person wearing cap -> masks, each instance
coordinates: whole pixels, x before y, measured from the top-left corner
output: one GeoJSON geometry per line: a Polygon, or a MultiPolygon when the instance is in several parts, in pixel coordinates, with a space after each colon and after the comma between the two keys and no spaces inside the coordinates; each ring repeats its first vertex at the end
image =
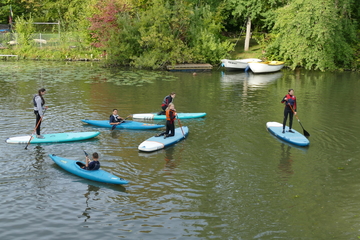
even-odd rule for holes
{"type": "Polygon", "coordinates": [[[283,124],[283,129],[282,133],[285,133],[285,128],[288,116],[289,116],[289,131],[287,132],[294,133],[294,131],[292,131],[293,116],[295,114],[296,116],[297,112],[296,98],[294,95],[294,90],[289,88],[287,96],[286,94],[281,101],[281,103],[285,103],[284,115],[283,124]]]}
{"type": "Polygon", "coordinates": [[[46,92],[45,88],[42,88],[38,90],[38,94],[34,95],[33,100],[34,109],[34,113],[36,116],[36,121],[35,125],[37,138],[45,138],[40,134],[41,122],[44,115],[45,109],[47,109],[47,107],[44,107],[45,103],[43,96],[46,92]]]}

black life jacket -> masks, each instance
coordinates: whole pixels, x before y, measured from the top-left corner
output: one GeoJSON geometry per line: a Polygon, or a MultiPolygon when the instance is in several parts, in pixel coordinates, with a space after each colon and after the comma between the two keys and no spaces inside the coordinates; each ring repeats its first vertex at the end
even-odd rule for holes
{"type": "MultiPolygon", "coordinates": [[[[37,106],[35,99],[38,95],[39,96],[37,93],[35,96],[34,94],[33,101],[34,107],[38,107],[37,106]]],[[[41,106],[45,106],[43,105],[45,104],[43,98],[40,97],[42,101],[41,106]]]]}

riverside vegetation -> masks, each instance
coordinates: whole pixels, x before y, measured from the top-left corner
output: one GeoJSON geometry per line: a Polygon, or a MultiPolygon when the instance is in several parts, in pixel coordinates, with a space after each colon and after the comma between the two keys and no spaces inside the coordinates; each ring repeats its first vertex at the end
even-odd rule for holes
{"type": "Polygon", "coordinates": [[[108,65],[132,66],[138,68],[161,69],[169,64],[184,63],[210,63],[217,66],[221,59],[235,56],[245,56],[273,60],[282,60],[292,69],[299,67],[312,70],[330,71],[337,70],[359,70],[360,51],[359,26],[360,12],[356,1],[351,0],[335,1],[327,0],[320,2],[305,0],[291,0],[287,1],[273,0],[260,1],[252,0],[182,0],[91,0],[87,1],[71,0],[31,0],[24,0],[19,3],[10,3],[6,0],[0,0],[0,20],[7,23],[10,11],[14,21],[12,30],[1,44],[5,46],[7,42],[16,40],[16,44],[2,49],[0,54],[11,54],[18,55],[20,59],[62,60],[94,60],[105,59],[108,65]],[[257,47],[248,52],[238,51],[234,52],[236,45],[229,36],[244,36],[246,24],[251,22],[252,39],[256,41],[257,47]],[[38,22],[60,22],[60,30],[56,39],[47,39],[48,43],[40,45],[32,41],[34,34],[44,31],[54,33],[58,31],[57,27],[42,29],[38,22]]]}

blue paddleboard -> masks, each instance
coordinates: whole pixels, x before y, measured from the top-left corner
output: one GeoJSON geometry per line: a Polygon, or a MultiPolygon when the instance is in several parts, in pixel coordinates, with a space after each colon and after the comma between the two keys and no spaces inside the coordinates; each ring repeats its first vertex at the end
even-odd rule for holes
{"type": "MultiPolygon", "coordinates": [[[[137,119],[154,120],[164,120],[166,119],[166,115],[159,115],[156,113],[143,113],[141,114],[134,114],[132,115],[133,119],[137,119]]],[[[181,119],[200,118],[206,116],[206,113],[177,113],[177,118],[181,119]]]]}
{"type": "MultiPolygon", "coordinates": [[[[125,120],[127,121],[125,121],[118,125],[116,125],[115,129],[123,129],[140,130],[155,129],[165,127],[164,125],[152,124],[125,120]]],[[[112,128],[113,125],[110,124],[108,120],[93,120],[83,119],[82,122],[99,127],[112,128]]]]}
{"type": "Polygon", "coordinates": [[[112,174],[101,169],[95,170],[87,170],[80,168],[86,164],[80,161],[77,161],[70,159],[59,157],[53,154],[49,154],[50,158],[59,166],[65,170],[73,174],[83,178],[99,182],[115,184],[128,184],[128,181],[127,181],[112,174]]]}
{"type": "Polygon", "coordinates": [[[53,143],[64,142],[79,141],[89,139],[97,136],[101,133],[99,132],[69,132],[67,133],[61,133],[43,134],[43,138],[38,138],[34,135],[30,136],[30,135],[14,137],[11,137],[7,139],[6,140],[7,143],[28,143],[31,137],[32,137],[30,144],[47,143],[53,143]]]}
{"type": "Polygon", "coordinates": [[[299,146],[308,146],[310,142],[309,141],[304,135],[293,129],[291,130],[295,133],[288,132],[290,127],[286,126],[285,129],[285,133],[282,133],[283,129],[283,124],[276,122],[267,122],[266,124],[268,131],[278,138],[286,142],[299,146]]]}
{"type": "Polygon", "coordinates": [[[155,136],[152,137],[148,139],[143,142],[138,146],[138,150],[148,152],[159,150],[171,145],[172,145],[184,139],[188,135],[189,131],[188,127],[186,126],[182,126],[182,130],[181,127],[175,129],[175,135],[171,137],[168,137],[164,139],[164,136],[155,137],[155,136]]]}

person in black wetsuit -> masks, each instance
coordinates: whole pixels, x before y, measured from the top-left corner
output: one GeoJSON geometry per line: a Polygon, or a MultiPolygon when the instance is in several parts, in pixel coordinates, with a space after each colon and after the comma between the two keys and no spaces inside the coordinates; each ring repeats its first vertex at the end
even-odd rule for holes
{"type": "Polygon", "coordinates": [[[289,131],[287,132],[294,133],[291,129],[292,129],[293,117],[294,113],[296,116],[297,112],[296,98],[294,95],[294,90],[289,88],[287,96],[286,94],[285,96],[282,100],[281,103],[285,103],[284,114],[283,125],[283,129],[282,133],[285,133],[285,128],[288,116],[289,116],[289,131]]]}
{"type": "Polygon", "coordinates": [[[169,104],[172,103],[174,98],[175,98],[176,94],[177,93],[173,92],[171,93],[164,98],[162,103],[161,105],[162,111],[159,112],[158,115],[165,115],[165,111],[169,104]]]}
{"type": "Polygon", "coordinates": [[[166,131],[164,135],[164,138],[169,137],[171,137],[175,135],[175,119],[177,114],[175,108],[174,104],[172,103],[170,103],[167,108],[166,111],[166,131]]]}
{"type": "Polygon", "coordinates": [[[98,153],[96,152],[95,151],[92,155],[93,159],[92,162],[88,156],[86,156],[86,162],[85,169],[88,170],[98,170],[100,167],[100,162],[98,161],[99,157],[98,153]]]}
{"type": "Polygon", "coordinates": [[[164,136],[164,138],[171,137],[175,135],[175,119],[177,114],[176,111],[175,107],[173,103],[170,103],[167,108],[166,111],[166,131],[165,131],[154,136],[157,137],[164,136]]]}

